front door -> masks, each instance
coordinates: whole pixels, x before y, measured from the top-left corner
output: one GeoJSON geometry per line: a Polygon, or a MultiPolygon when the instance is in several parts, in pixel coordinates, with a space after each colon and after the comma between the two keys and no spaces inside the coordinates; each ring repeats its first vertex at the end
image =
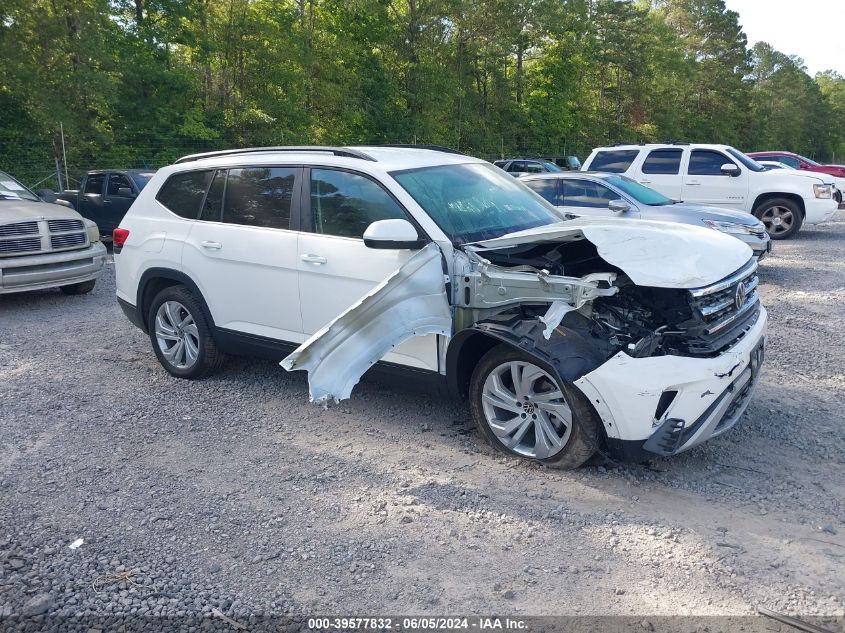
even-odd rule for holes
{"type": "Polygon", "coordinates": [[[103,199],[102,223],[98,223],[101,234],[111,235],[112,231],[117,228],[137,195],[133,186],[126,175],[111,172],[108,177],[106,193],[103,199]]]}
{"type": "Polygon", "coordinates": [[[290,228],[291,210],[298,205],[298,168],[261,166],[218,170],[214,175],[197,221],[193,223],[183,251],[183,270],[195,280],[205,298],[217,327],[274,339],[298,343],[304,341],[298,294],[297,243],[298,233],[290,228]]]}
{"type": "MultiPolygon", "coordinates": [[[[298,249],[299,287],[303,329],[307,335],[315,333],[354,304],[404,264],[412,255],[414,251],[371,249],[364,245],[363,233],[372,222],[384,219],[410,219],[398,202],[375,181],[361,174],[330,168],[311,168],[303,190],[303,205],[302,232],[299,237],[298,249]]],[[[410,339],[385,356],[384,360],[414,367],[438,371],[436,334],[410,339]]]]}
{"type": "MultiPolygon", "coordinates": [[[[100,228],[106,221],[105,213],[103,203],[103,193],[105,186],[106,178],[106,174],[92,174],[86,177],[83,190],[79,192],[78,201],[79,208],[77,210],[82,216],[95,222],[100,228]]],[[[105,233],[101,228],[101,233],[105,233]]]]}
{"type": "Polygon", "coordinates": [[[682,195],[685,202],[713,205],[744,210],[748,189],[748,172],[725,153],[719,151],[706,149],[694,149],[691,153],[685,177],[682,195]],[[740,172],[738,176],[723,175],[721,168],[725,163],[739,166],[740,172]]]}

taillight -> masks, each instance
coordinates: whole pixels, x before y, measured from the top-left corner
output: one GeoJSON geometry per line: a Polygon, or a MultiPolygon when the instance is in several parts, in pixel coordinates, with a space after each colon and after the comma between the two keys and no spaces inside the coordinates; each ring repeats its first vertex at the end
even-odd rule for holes
{"type": "Polygon", "coordinates": [[[129,236],[130,232],[128,229],[122,228],[117,228],[113,230],[112,239],[112,246],[119,251],[124,245],[129,236]]]}

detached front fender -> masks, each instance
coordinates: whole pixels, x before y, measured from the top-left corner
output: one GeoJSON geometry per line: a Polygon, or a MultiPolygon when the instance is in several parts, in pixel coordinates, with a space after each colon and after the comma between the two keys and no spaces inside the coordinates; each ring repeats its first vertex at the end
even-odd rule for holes
{"type": "Polygon", "coordinates": [[[497,344],[506,344],[534,358],[538,364],[560,380],[570,384],[600,366],[606,359],[599,346],[575,331],[564,326],[557,326],[548,341],[543,335],[545,326],[538,318],[527,318],[519,314],[504,314],[480,321],[459,332],[451,339],[446,355],[446,373],[450,394],[457,398],[466,398],[473,371],[481,357],[497,344]]]}

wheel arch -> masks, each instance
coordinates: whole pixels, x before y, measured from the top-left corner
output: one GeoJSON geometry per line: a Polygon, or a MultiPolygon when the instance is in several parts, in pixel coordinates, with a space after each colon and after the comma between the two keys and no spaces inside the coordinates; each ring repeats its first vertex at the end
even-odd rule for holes
{"type": "Polygon", "coordinates": [[[137,291],[136,304],[144,331],[149,332],[148,315],[149,307],[155,296],[164,289],[171,286],[182,285],[187,287],[200,303],[211,328],[215,331],[214,319],[203,295],[196,283],[187,275],[183,272],[167,268],[156,268],[145,270],[140,280],[137,291]]]}
{"type": "Polygon", "coordinates": [[[798,205],[802,215],[802,219],[806,217],[805,204],[803,198],[799,195],[794,193],[780,192],[768,192],[758,195],[752,206],[752,213],[756,214],[758,208],[764,203],[772,199],[783,198],[790,200],[798,205]]]}

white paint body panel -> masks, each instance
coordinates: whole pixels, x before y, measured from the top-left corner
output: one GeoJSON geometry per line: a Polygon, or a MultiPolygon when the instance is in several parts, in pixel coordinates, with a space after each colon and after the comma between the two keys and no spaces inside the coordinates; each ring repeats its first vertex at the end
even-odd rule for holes
{"type": "Polygon", "coordinates": [[[586,239],[595,245],[600,255],[608,262],[620,268],[638,285],[671,288],[693,288],[707,285],[723,279],[744,265],[752,255],[751,248],[738,240],[710,229],[681,224],[617,218],[579,218],[564,223],[536,228],[477,243],[475,246],[494,249],[525,243],[586,239]],[[666,262],[661,266],[655,266],[656,261],[666,262]]]}
{"type": "Polygon", "coordinates": [[[761,314],[756,323],[734,347],[715,358],[700,358],[669,356],[633,358],[621,352],[574,383],[589,398],[602,419],[609,437],[625,440],[646,440],[656,428],[653,424],[655,411],[661,395],[665,390],[678,390],[678,394],[663,418],[680,418],[691,422],[699,418],[749,364],[751,352],[767,333],[767,312],[761,307],[761,314]]]}

